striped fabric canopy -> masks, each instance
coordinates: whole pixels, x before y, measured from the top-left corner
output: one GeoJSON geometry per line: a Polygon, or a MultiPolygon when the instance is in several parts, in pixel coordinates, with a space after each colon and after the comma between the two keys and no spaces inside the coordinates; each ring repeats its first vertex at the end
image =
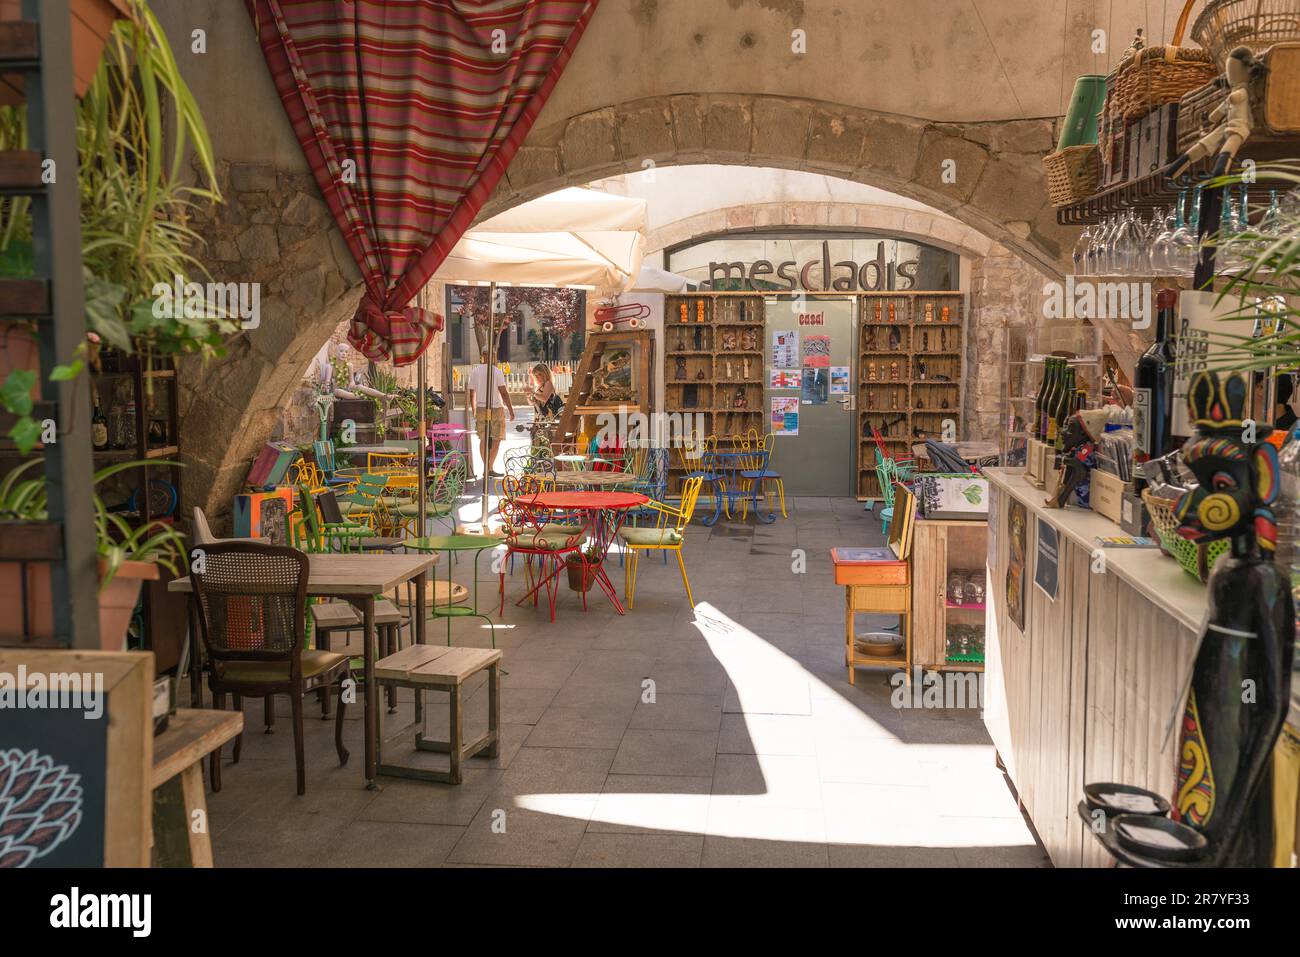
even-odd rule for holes
{"type": "Polygon", "coordinates": [[[440,327],[442,318],[410,305],[484,204],[548,98],[595,8],[595,0],[246,0],[267,62],[288,115],[322,193],[362,273],[368,291],[351,323],[349,341],[372,361],[390,357],[397,366],[415,362],[440,327]]]}

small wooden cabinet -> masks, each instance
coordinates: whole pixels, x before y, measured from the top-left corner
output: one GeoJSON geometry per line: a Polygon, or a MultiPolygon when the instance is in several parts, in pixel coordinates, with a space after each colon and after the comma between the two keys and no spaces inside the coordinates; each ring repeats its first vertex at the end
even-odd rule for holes
{"type": "Polygon", "coordinates": [[[912,663],[923,670],[983,671],[983,662],[948,660],[946,637],[949,625],[965,624],[982,629],[989,584],[985,582],[985,602],[956,605],[948,601],[948,580],[953,571],[969,572],[985,570],[988,526],[986,520],[934,520],[918,519],[915,524],[914,541],[911,553],[912,575],[912,606],[914,627],[912,631],[912,663]]]}

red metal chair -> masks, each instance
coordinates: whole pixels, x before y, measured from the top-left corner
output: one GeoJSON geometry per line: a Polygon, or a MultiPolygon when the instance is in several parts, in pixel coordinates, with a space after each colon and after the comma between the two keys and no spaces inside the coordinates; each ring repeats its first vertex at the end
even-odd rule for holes
{"type": "Polygon", "coordinates": [[[537,606],[539,591],[545,586],[547,592],[551,623],[555,621],[555,606],[559,583],[559,574],[570,555],[581,554],[581,546],[585,531],[583,527],[569,528],[555,524],[550,511],[530,504],[533,496],[548,489],[540,476],[525,474],[516,476],[507,475],[501,482],[502,495],[500,506],[507,551],[502,563],[499,578],[500,618],[504,613],[506,567],[510,558],[517,553],[524,556],[530,590],[517,604],[531,596],[537,606]],[[534,559],[538,564],[537,576],[534,575],[534,559]]]}

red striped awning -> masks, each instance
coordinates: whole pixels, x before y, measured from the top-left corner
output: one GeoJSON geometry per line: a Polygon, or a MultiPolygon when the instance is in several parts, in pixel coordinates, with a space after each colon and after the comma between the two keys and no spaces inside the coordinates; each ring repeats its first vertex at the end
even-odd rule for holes
{"type": "Polygon", "coordinates": [[[441,326],[442,318],[410,304],[479,212],[543,107],[596,7],[595,0],[246,0],[267,62],[289,118],[322,193],[363,276],[368,291],[351,323],[349,341],[371,360],[390,358],[397,366],[414,362],[441,326]]]}

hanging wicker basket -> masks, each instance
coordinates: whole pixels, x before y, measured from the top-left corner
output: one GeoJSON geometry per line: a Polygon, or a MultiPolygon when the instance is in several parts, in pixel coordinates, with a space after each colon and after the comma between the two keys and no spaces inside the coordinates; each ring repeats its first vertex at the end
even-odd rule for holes
{"type": "Polygon", "coordinates": [[[1049,154],[1042,161],[1046,172],[1049,200],[1054,207],[1066,206],[1087,198],[1098,191],[1100,173],[1099,162],[1099,149],[1095,143],[1066,148],[1049,154]]]}
{"type": "Polygon", "coordinates": [[[1191,33],[1194,40],[1206,50],[1220,69],[1224,67],[1229,53],[1238,46],[1245,46],[1257,55],[1277,43],[1300,40],[1300,9],[1294,0],[1209,0],[1193,25],[1191,33]]]}
{"type": "Polygon", "coordinates": [[[1196,0],[1186,0],[1170,45],[1144,48],[1127,57],[1115,71],[1112,112],[1126,120],[1138,119],[1161,105],[1179,100],[1187,93],[1213,80],[1220,71],[1208,51],[1201,49],[1181,47],[1190,13],[1196,0]]]}

